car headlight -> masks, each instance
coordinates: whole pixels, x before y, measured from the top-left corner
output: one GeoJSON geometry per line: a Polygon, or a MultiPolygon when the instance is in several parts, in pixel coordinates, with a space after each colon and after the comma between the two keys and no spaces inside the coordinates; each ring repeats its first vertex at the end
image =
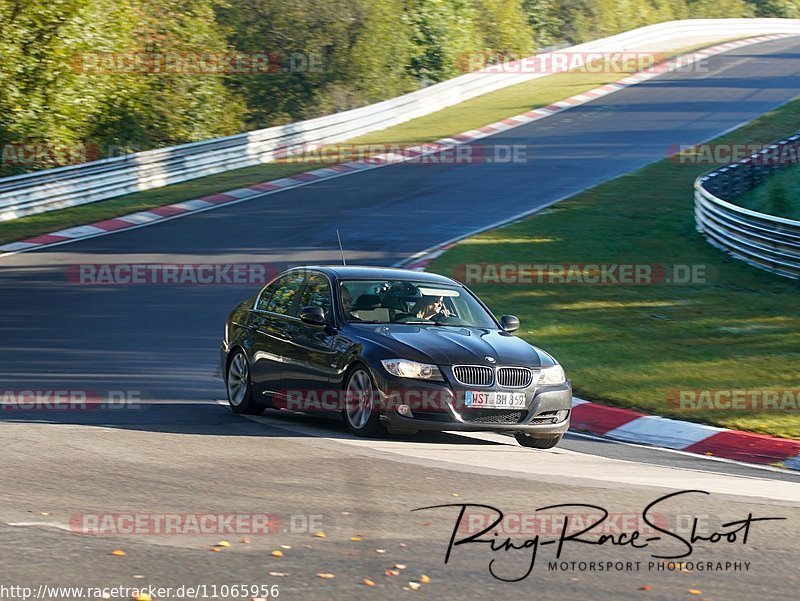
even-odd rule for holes
{"type": "Polygon", "coordinates": [[[422,363],[400,359],[389,359],[380,361],[386,371],[395,376],[401,377],[442,381],[443,379],[441,372],[436,365],[422,363]]]}
{"type": "Polygon", "coordinates": [[[539,380],[537,385],[541,386],[556,385],[563,384],[566,380],[565,372],[559,364],[558,364],[541,369],[539,380]]]}

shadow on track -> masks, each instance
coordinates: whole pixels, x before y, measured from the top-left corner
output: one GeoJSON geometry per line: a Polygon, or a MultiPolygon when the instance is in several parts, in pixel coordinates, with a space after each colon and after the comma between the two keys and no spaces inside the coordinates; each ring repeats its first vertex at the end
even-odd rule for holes
{"type": "MultiPolygon", "coordinates": [[[[267,421],[256,421],[233,414],[228,408],[217,403],[179,403],[162,402],[158,403],[143,403],[136,407],[106,408],[39,409],[33,410],[0,408],[0,423],[36,423],[57,425],[97,427],[189,435],[268,437],[283,438],[308,438],[323,437],[329,439],[360,440],[347,431],[340,417],[333,415],[314,415],[268,409],[263,416],[267,421]],[[293,427],[315,429],[312,433],[296,432],[293,427]]],[[[416,435],[398,435],[386,433],[381,439],[388,440],[435,444],[497,445],[501,443],[476,439],[440,432],[421,432],[416,435]]]]}

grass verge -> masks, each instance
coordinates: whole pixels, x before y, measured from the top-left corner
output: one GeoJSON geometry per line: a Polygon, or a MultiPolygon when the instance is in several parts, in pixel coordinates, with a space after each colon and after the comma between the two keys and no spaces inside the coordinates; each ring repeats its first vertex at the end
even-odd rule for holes
{"type": "Polygon", "coordinates": [[[794,165],[776,174],[771,175],[768,180],[759,186],[738,198],[730,199],[733,203],[746,208],[771,215],[800,221],[800,166],[794,165]]]}
{"type": "MultiPolygon", "coordinates": [[[[524,263],[705,265],[709,282],[682,286],[672,284],[623,286],[471,284],[472,288],[499,314],[517,314],[523,323],[519,336],[553,353],[566,368],[578,396],[617,406],[687,420],[791,438],[800,438],[800,412],[681,409],[668,400],[682,390],[797,389],[800,360],[800,319],[798,315],[798,283],[746,266],[707,244],[694,229],[692,182],[709,166],[680,164],[666,159],[561,202],[535,216],[462,241],[434,261],[428,269],[442,274],[463,273],[457,266],[472,263],[524,263]]],[[[800,99],[714,141],[718,143],[747,143],[779,138],[800,128],[800,99]]]]}
{"type": "MultiPolygon", "coordinates": [[[[409,144],[430,142],[532,110],[620,79],[632,72],[623,70],[615,73],[591,73],[571,72],[554,75],[509,87],[459,104],[397,126],[349,140],[347,144],[409,144]]],[[[280,163],[276,162],[245,168],[95,203],[34,215],[0,223],[0,245],[66,228],[98,221],[247,186],[319,168],[320,163],[280,163]]],[[[676,49],[673,56],[699,49],[704,44],[676,49]]]]}

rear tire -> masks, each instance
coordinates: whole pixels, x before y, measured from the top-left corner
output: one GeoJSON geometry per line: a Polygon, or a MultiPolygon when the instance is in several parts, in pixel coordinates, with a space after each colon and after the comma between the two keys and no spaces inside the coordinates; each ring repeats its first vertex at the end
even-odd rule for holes
{"type": "Polygon", "coordinates": [[[229,405],[234,413],[245,415],[261,415],[266,407],[257,403],[253,396],[247,358],[243,351],[237,350],[229,361],[225,380],[229,405]]]}
{"type": "Polygon", "coordinates": [[[549,449],[554,447],[559,444],[563,437],[563,433],[558,435],[545,438],[534,438],[523,432],[516,432],[514,435],[517,441],[522,446],[537,449],[549,449]]]}
{"type": "Polygon", "coordinates": [[[342,411],[345,423],[350,431],[357,436],[373,437],[382,433],[382,426],[380,422],[380,408],[376,406],[377,390],[368,371],[364,367],[358,366],[349,373],[345,386],[345,406],[342,411]]]}

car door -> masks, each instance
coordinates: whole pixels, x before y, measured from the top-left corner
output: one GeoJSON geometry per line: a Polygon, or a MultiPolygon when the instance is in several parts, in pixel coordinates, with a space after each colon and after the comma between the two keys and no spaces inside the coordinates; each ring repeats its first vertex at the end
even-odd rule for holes
{"type": "MultiPolygon", "coordinates": [[[[289,324],[290,338],[287,343],[287,356],[283,368],[282,382],[287,388],[287,401],[296,400],[304,401],[305,407],[297,407],[311,410],[336,408],[338,391],[330,391],[330,382],[337,365],[334,343],[335,330],[330,327],[307,324],[296,318],[289,324]]],[[[297,304],[297,313],[304,307],[311,306],[322,307],[331,325],[334,324],[331,282],[324,273],[310,271],[297,304]]]]}
{"type": "Polygon", "coordinates": [[[252,381],[255,389],[260,393],[272,393],[282,389],[283,366],[289,351],[288,342],[291,336],[291,323],[294,318],[299,292],[305,279],[305,272],[297,270],[289,272],[280,277],[262,292],[251,315],[250,325],[252,332],[251,363],[252,381]]]}

